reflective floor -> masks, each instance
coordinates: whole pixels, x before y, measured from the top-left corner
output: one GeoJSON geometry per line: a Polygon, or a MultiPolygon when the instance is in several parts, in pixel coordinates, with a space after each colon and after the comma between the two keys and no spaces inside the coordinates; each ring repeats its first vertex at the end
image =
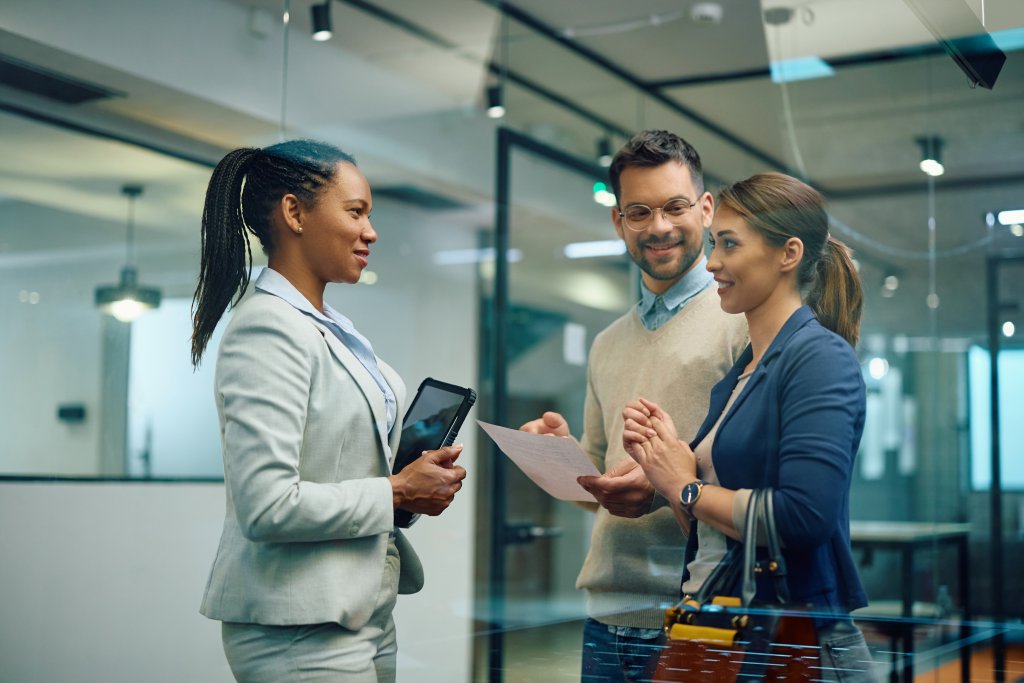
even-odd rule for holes
{"type": "MultiPolygon", "coordinates": [[[[473,677],[476,682],[532,683],[552,681],[579,681],[582,621],[573,620],[539,626],[506,630],[502,635],[505,653],[515,653],[515,657],[504,656],[500,676],[490,676],[486,659],[480,658],[473,677]]],[[[916,683],[958,683],[962,681],[960,624],[958,620],[934,620],[920,619],[910,625],[913,633],[913,653],[908,656],[913,668],[912,680],[916,683]]],[[[898,620],[864,619],[857,622],[864,633],[873,657],[887,675],[884,681],[905,681],[907,658],[902,654],[899,636],[905,623],[898,620]]],[[[996,632],[991,623],[975,620],[969,642],[971,650],[969,681],[997,681],[991,640],[996,632]]],[[[1007,683],[1024,683],[1024,624],[1011,624],[1005,630],[1005,666],[1001,679],[1007,683]]]]}

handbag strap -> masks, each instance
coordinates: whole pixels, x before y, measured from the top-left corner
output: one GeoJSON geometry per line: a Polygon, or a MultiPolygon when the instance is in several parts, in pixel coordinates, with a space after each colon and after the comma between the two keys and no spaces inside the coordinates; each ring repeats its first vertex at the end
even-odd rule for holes
{"type": "Polygon", "coordinates": [[[756,593],[756,574],[758,565],[756,561],[756,545],[758,528],[762,520],[767,535],[768,563],[761,567],[761,571],[767,571],[772,575],[777,601],[781,603],[789,602],[789,593],[786,581],[786,567],[777,533],[774,516],[772,489],[766,488],[753,490],[747,509],[743,545],[743,568],[742,601],[745,606],[750,605],[756,593]]]}
{"type": "Polygon", "coordinates": [[[736,583],[739,577],[743,566],[741,553],[744,549],[740,546],[734,545],[726,553],[709,575],[698,590],[691,598],[701,605],[708,603],[717,595],[723,595],[728,593],[736,583]]]}
{"type": "Polygon", "coordinates": [[[781,542],[778,535],[774,515],[773,494],[771,489],[766,489],[763,498],[763,510],[769,548],[769,556],[775,567],[770,569],[774,580],[777,598],[780,603],[790,602],[790,595],[787,580],[787,565],[781,549],[781,542]]]}
{"type": "Polygon", "coordinates": [[[768,564],[761,571],[768,570],[773,576],[777,602],[787,603],[790,596],[786,579],[786,565],[782,553],[774,517],[772,488],[753,490],[746,512],[743,543],[732,545],[691,599],[701,605],[709,603],[714,596],[728,594],[742,577],[742,602],[745,607],[750,605],[756,593],[756,545],[758,528],[762,519],[767,534],[768,564]]]}

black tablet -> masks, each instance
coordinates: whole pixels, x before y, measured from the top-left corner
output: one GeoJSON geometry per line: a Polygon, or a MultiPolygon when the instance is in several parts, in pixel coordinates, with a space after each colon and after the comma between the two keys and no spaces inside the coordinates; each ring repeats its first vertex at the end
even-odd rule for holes
{"type": "Polygon", "coordinates": [[[476,393],[471,389],[427,378],[420,385],[403,421],[400,443],[393,459],[392,474],[397,473],[427,450],[434,450],[453,444],[468,412],[476,400],[476,393]]]}
{"type": "MultiPolygon", "coordinates": [[[[476,393],[472,390],[436,380],[428,377],[421,384],[404,418],[400,442],[393,460],[392,472],[396,473],[422,455],[423,451],[434,450],[453,444],[468,412],[476,400],[476,393]]],[[[419,516],[399,507],[395,510],[394,521],[396,527],[408,527],[419,516]]]]}

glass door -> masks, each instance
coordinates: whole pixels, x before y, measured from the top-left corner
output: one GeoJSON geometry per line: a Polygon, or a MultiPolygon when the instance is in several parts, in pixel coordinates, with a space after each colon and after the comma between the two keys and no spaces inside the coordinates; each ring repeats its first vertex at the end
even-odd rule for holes
{"type": "MultiPolygon", "coordinates": [[[[507,260],[496,268],[493,298],[493,354],[494,405],[489,412],[505,426],[516,428],[550,410],[563,414],[574,436],[582,435],[587,354],[595,335],[630,308],[635,298],[635,274],[612,225],[608,195],[602,193],[608,172],[600,166],[576,159],[510,131],[499,132],[499,183],[505,182],[506,192],[499,215],[497,253],[507,252],[507,260]]],[[[531,681],[565,677],[578,680],[585,598],[574,584],[589,546],[592,513],[573,503],[553,499],[530,480],[509,460],[497,451],[493,455],[490,556],[490,629],[486,678],[478,665],[478,680],[531,681]]]]}

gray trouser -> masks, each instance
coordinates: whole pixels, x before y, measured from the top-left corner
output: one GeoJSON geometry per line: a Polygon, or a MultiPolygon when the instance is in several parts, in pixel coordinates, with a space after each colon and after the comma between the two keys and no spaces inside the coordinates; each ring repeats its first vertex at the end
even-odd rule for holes
{"type": "Polygon", "coordinates": [[[396,676],[397,648],[396,633],[392,613],[396,601],[399,570],[398,553],[393,538],[389,544],[383,578],[375,609],[368,623],[356,632],[334,623],[282,626],[223,622],[222,637],[225,654],[235,679],[240,683],[335,683],[394,683],[396,676]]]}

